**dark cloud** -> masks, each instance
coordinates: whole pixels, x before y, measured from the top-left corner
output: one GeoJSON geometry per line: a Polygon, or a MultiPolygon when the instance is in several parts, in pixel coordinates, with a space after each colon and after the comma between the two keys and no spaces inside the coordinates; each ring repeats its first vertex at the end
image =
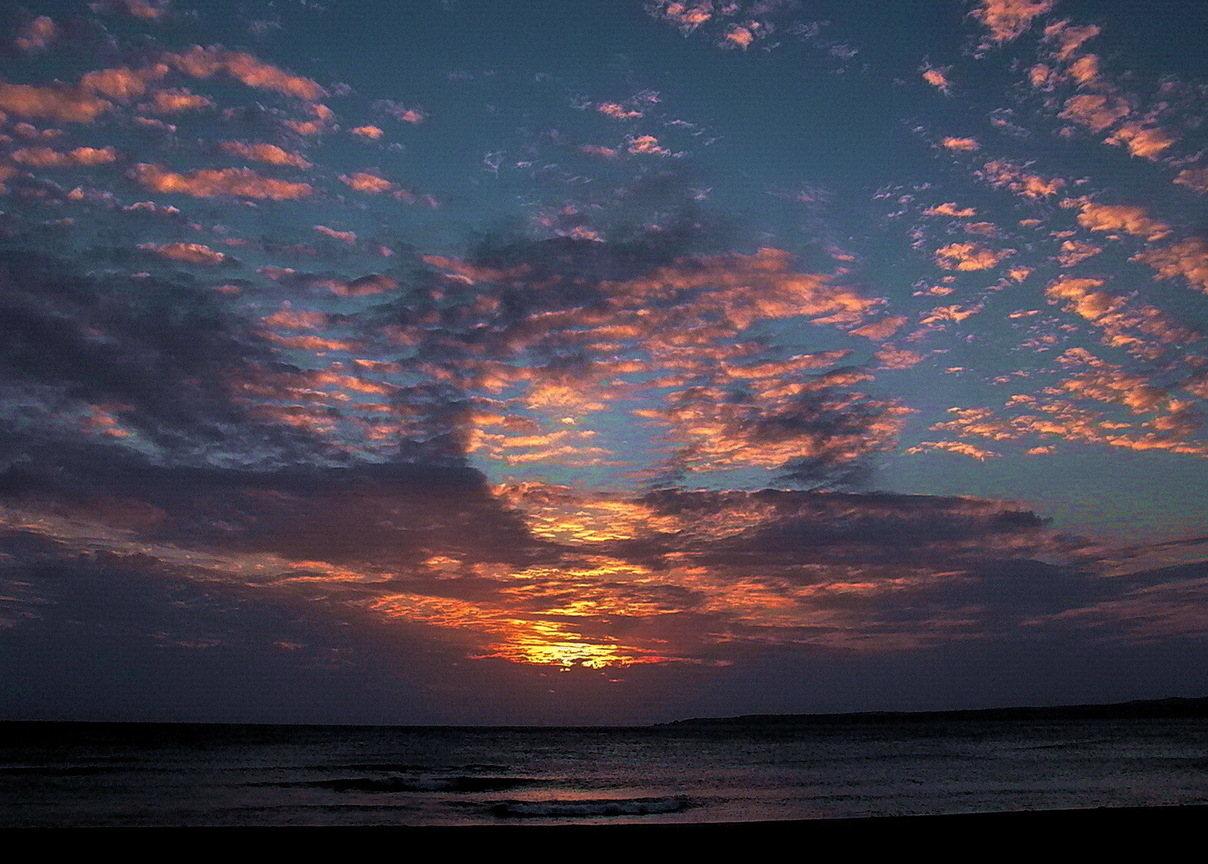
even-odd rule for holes
{"type": "Polygon", "coordinates": [[[133,279],[110,275],[82,273],[53,258],[26,251],[0,252],[0,326],[7,333],[0,361],[4,376],[5,405],[11,429],[29,428],[30,440],[84,436],[87,414],[96,407],[121,420],[111,426],[111,434],[139,434],[151,446],[179,458],[198,459],[222,449],[227,457],[257,459],[261,438],[268,449],[286,444],[280,433],[250,425],[247,413],[232,399],[230,385],[245,366],[268,358],[247,324],[224,307],[214,292],[158,278],[133,279]],[[41,418],[30,417],[24,405],[29,398],[40,400],[46,409],[41,418]]]}

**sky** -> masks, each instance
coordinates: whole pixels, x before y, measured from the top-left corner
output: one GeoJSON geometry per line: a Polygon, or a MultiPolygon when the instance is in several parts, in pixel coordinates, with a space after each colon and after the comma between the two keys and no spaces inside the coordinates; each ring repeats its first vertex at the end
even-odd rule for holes
{"type": "Polygon", "coordinates": [[[920,0],[908,4],[827,0],[96,0],[25,0],[0,16],[0,718],[460,724],[638,723],[730,714],[935,709],[1109,701],[1208,694],[1208,339],[1208,96],[1203,45],[1208,6],[1176,0],[920,0]]]}

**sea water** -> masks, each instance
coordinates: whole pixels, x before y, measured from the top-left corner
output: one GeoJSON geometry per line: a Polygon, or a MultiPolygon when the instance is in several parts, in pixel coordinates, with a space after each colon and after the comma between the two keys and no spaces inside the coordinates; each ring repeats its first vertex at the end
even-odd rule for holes
{"type": "Polygon", "coordinates": [[[738,821],[1208,803],[1208,720],[1101,720],[928,722],[896,721],[625,728],[458,728],[49,723],[0,723],[0,826],[144,826],[435,825],[738,821]]]}

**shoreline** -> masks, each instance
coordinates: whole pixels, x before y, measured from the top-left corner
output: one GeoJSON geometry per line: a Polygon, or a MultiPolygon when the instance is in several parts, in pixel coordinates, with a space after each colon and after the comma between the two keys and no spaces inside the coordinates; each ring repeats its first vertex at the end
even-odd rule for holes
{"type": "Polygon", "coordinates": [[[493,839],[513,837],[570,833],[600,835],[675,834],[677,841],[695,835],[702,840],[719,835],[804,833],[814,836],[862,832],[885,839],[919,835],[952,829],[999,831],[1012,830],[1003,840],[1020,842],[1032,832],[1076,828],[1081,831],[1111,828],[1112,832],[1136,828],[1170,830],[1202,828],[1208,819],[1208,803],[1170,805],[997,811],[912,815],[872,816],[729,822],[609,822],[604,818],[588,822],[550,824],[539,819],[515,819],[486,824],[456,825],[218,826],[107,826],[71,827],[37,826],[0,828],[0,834],[37,834],[110,839],[146,837],[166,832],[204,839],[230,833],[296,834],[300,840],[351,833],[464,834],[485,835],[493,839]]]}

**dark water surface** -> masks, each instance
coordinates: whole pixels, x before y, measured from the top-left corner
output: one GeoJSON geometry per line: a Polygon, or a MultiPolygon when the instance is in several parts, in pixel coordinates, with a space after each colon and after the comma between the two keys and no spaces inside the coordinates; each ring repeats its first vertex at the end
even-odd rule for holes
{"type": "Polygon", "coordinates": [[[715,822],[1208,803],[1208,720],[1141,720],[974,721],[795,724],[771,727],[535,728],[457,728],[51,723],[0,723],[0,826],[143,826],[424,825],[715,822]]]}

